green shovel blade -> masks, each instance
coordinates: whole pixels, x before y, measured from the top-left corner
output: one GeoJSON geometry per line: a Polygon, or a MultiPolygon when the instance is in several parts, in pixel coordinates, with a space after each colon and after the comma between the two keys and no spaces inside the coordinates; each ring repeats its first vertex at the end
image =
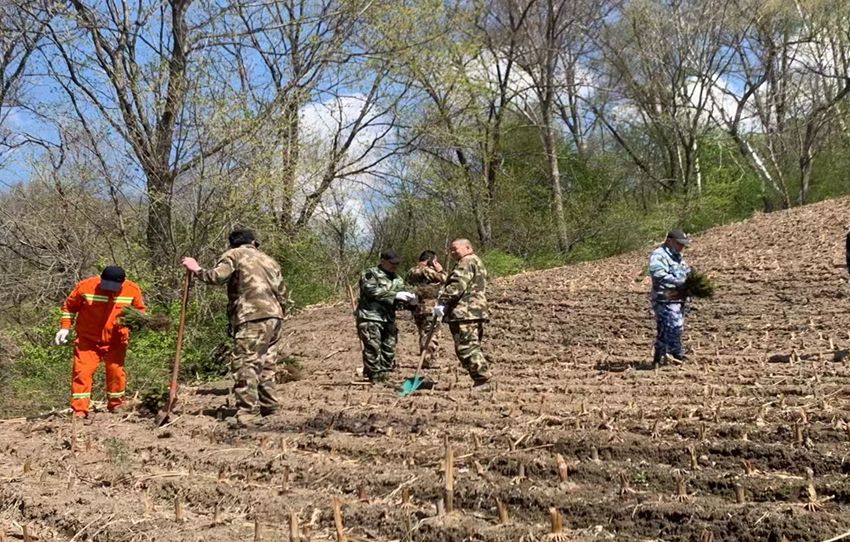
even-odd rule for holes
{"type": "Polygon", "coordinates": [[[400,397],[405,397],[410,395],[416,391],[421,385],[423,381],[423,377],[419,376],[405,379],[402,384],[400,393],[399,394],[400,397]]]}

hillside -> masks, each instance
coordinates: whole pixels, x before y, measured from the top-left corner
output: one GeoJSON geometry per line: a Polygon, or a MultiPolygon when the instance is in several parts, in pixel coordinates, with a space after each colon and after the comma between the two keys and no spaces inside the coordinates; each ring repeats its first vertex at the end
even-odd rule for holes
{"type": "MultiPolygon", "coordinates": [[[[495,280],[490,294],[495,318],[486,330],[485,348],[498,381],[495,391],[472,396],[444,337],[437,389],[400,400],[392,388],[350,385],[359,362],[359,347],[347,303],[311,308],[287,322],[290,352],[304,360],[304,379],[279,386],[284,409],[262,426],[234,432],[208,414],[226,399],[226,384],[183,390],[180,417],[169,427],[155,431],[150,417],[98,415],[91,426],[82,427],[73,451],[69,418],[0,421],[0,533],[20,540],[24,523],[42,540],[180,541],[290,540],[290,512],[298,513],[304,540],[336,540],[332,498],[339,496],[348,540],[484,541],[587,540],[824,540],[850,530],[850,465],[847,461],[850,411],[846,361],[834,362],[832,350],[850,347],[850,312],[843,248],[850,201],[846,197],[710,230],[696,239],[688,253],[689,262],[712,277],[718,288],[714,300],[694,304],[684,336],[693,353],[686,367],[647,370],[654,332],[643,271],[650,249],[614,258],[495,280]],[[444,441],[453,448],[455,470],[454,513],[436,516],[436,503],[443,494],[444,441]],[[565,535],[548,537],[551,506],[565,519],[565,535]],[[790,363],[770,363],[769,355],[798,353],[790,363]],[[812,469],[816,497],[807,496],[806,469],[812,469]],[[496,501],[503,503],[510,520],[501,526],[496,501]],[[566,481],[559,478],[558,455],[567,465],[566,481]],[[175,499],[181,502],[183,521],[175,521],[175,499]],[[736,504],[736,486],[745,502],[736,504]]],[[[415,341],[410,320],[402,319],[401,368],[395,382],[413,373],[415,341]]]]}

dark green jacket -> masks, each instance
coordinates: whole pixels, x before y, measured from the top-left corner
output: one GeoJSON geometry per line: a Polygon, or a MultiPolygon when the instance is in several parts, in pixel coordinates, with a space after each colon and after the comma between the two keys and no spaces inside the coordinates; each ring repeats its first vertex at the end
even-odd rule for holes
{"type": "Polygon", "coordinates": [[[395,310],[394,303],[396,293],[406,290],[404,282],[398,275],[391,276],[379,266],[366,269],[361,275],[359,283],[359,300],[355,314],[357,321],[395,322],[395,310]]]}

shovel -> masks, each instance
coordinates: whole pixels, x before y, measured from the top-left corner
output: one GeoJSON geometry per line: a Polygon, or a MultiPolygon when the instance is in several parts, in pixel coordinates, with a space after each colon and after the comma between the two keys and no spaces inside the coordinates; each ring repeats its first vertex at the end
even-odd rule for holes
{"type": "Polygon", "coordinates": [[[175,356],[172,371],[172,375],[169,390],[169,397],[167,402],[157,415],[155,422],[158,428],[166,424],[177,401],[177,383],[179,372],[183,341],[190,285],[191,285],[192,272],[187,269],[184,281],[182,294],[175,356]]]}
{"type": "Polygon", "coordinates": [[[438,316],[434,315],[432,319],[431,324],[431,328],[425,338],[424,343],[420,345],[421,349],[420,358],[416,371],[413,377],[405,379],[401,386],[400,397],[405,397],[411,395],[423,385],[424,378],[420,375],[423,364],[428,352],[428,348],[438,323],[438,316]]]}

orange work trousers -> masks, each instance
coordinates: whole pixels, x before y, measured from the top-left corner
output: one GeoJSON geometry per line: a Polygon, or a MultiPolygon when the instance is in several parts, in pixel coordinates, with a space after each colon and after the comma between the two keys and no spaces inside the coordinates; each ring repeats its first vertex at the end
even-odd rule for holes
{"type": "Polygon", "coordinates": [[[124,365],[127,348],[127,344],[100,344],[78,340],[75,344],[72,383],[72,394],[71,407],[74,412],[80,414],[88,414],[93,382],[93,376],[101,361],[105,362],[106,374],[107,408],[112,411],[123,404],[125,394],[126,376],[124,365]]]}

